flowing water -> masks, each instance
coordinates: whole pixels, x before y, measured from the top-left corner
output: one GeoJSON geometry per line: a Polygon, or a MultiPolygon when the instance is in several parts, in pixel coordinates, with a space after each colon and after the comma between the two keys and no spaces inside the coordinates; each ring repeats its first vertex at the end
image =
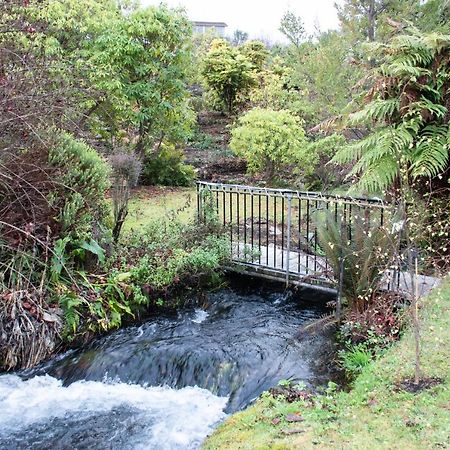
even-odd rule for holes
{"type": "Polygon", "coordinates": [[[310,385],[324,384],[331,374],[330,360],[334,344],[329,336],[296,337],[301,326],[323,314],[325,300],[312,291],[294,295],[246,283],[247,287],[235,286],[208,295],[199,306],[184,309],[176,315],[167,315],[150,319],[140,325],[127,327],[96,340],[86,347],[55,358],[31,372],[0,376],[0,449],[195,449],[226,415],[247,405],[263,391],[276,384],[281,379],[301,380],[310,385]]]}

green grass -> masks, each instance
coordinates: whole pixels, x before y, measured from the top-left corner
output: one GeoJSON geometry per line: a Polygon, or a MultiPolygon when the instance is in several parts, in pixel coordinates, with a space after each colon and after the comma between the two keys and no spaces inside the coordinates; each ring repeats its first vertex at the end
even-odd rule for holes
{"type": "MultiPolygon", "coordinates": [[[[187,222],[195,218],[197,205],[196,188],[164,187],[142,187],[133,191],[129,206],[129,213],[124,225],[124,231],[142,228],[151,220],[169,217],[175,213],[183,222],[187,222]]],[[[243,195],[233,194],[232,208],[230,211],[230,199],[227,193],[226,198],[225,218],[228,223],[231,216],[234,224],[239,213],[241,225],[245,218],[249,221],[253,214],[256,222],[261,207],[261,217],[272,222],[276,219],[279,227],[281,227],[281,218],[284,212],[285,227],[287,223],[287,211],[288,205],[287,201],[282,202],[279,197],[275,203],[273,196],[269,200],[267,205],[265,198],[246,196],[245,201],[243,195]]],[[[315,211],[315,201],[310,202],[310,226],[314,227],[315,222],[323,218],[325,206],[319,202],[320,211],[315,211]]],[[[214,204],[217,200],[220,220],[223,220],[224,209],[223,204],[224,197],[222,193],[217,194],[213,193],[214,204]]],[[[291,220],[294,228],[298,225],[299,215],[298,200],[293,200],[291,220]]],[[[302,201],[301,215],[302,227],[306,230],[306,202],[302,201]]],[[[372,220],[375,224],[378,219],[379,211],[373,211],[372,220]]],[[[334,204],[329,207],[334,211],[334,204]]],[[[342,205],[339,209],[341,215],[342,205]]],[[[264,231],[264,224],[261,231],[264,231]]]]}
{"type": "Polygon", "coordinates": [[[421,301],[423,306],[421,310],[422,360],[424,374],[429,377],[440,377],[444,383],[416,394],[408,393],[397,388],[397,382],[413,376],[414,348],[412,334],[410,330],[378,360],[369,365],[356,380],[351,391],[338,393],[329,398],[319,399],[314,406],[300,402],[290,403],[264,395],[252,406],[230,417],[205,443],[204,449],[364,449],[402,449],[413,450],[450,448],[450,278],[442,286],[421,301]],[[300,412],[306,421],[290,425],[284,419],[286,414],[300,412]],[[302,433],[286,435],[285,431],[292,428],[303,429],[302,433]],[[274,418],[281,419],[279,424],[271,424],[274,418]]]}
{"type": "Polygon", "coordinates": [[[148,188],[143,187],[133,191],[133,194],[129,204],[129,213],[124,224],[124,231],[129,231],[133,229],[139,229],[145,226],[149,222],[156,219],[162,219],[170,217],[175,213],[181,220],[186,223],[195,218],[196,210],[196,192],[195,188],[152,187],[148,188]]]}

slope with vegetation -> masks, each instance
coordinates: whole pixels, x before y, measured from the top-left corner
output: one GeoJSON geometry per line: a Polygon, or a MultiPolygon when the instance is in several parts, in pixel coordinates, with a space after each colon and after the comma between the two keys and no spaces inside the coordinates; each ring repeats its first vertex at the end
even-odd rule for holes
{"type": "Polygon", "coordinates": [[[0,126],[0,369],[7,370],[31,367],[67,346],[85,342],[97,333],[103,333],[161,309],[176,307],[186,291],[217,282],[221,264],[227,257],[227,241],[213,217],[201,227],[191,220],[181,222],[175,213],[167,220],[152,218],[142,230],[127,231],[123,226],[128,216],[131,188],[138,182],[185,184],[192,181],[192,169],[183,164],[178,144],[185,139],[192,122],[192,111],[188,103],[187,75],[190,59],[189,43],[190,25],[184,13],[163,6],[122,11],[114,0],[8,1],[1,4],[0,61],[0,126]]]}
{"type": "MultiPolygon", "coordinates": [[[[378,230],[370,230],[370,217],[354,210],[351,219],[330,217],[318,225],[320,244],[335,273],[338,296],[335,314],[305,329],[337,323],[338,352],[337,358],[350,383],[350,392],[338,392],[335,384],[315,394],[287,382],[263,395],[253,406],[229,419],[205,444],[206,448],[420,448],[445,447],[450,437],[448,425],[448,308],[450,297],[449,281],[430,298],[419,299],[414,285],[418,272],[432,273],[438,276],[448,273],[450,244],[449,177],[450,126],[449,122],[450,36],[447,22],[449,2],[352,1],[345,1],[339,9],[342,30],[334,33],[321,33],[315,42],[306,38],[300,18],[292,14],[285,14],[280,28],[292,45],[276,50],[284,65],[282,72],[278,68],[279,61],[274,58],[265,62],[269,75],[260,87],[265,96],[250,95],[247,101],[251,108],[260,107],[256,101],[264,100],[264,114],[276,116],[275,111],[286,110],[299,118],[306,131],[303,149],[309,158],[311,170],[299,172],[297,180],[289,179],[283,172],[296,157],[292,153],[278,158],[277,174],[291,186],[305,184],[323,189],[341,188],[358,195],[374,194],[392,203],[392,211],[378,230]],[[413,284],[404,297],[383,291],[383,275],[389,267],[408,272],[413,284]],[[272,79],[282,75],[281,90],[290,100],[281,106],[267,94],[281,88],[272,79]],[[333,176],[323,178],[322,167],[333,176]],[[297,95],[287,96],[291,88],[297,95]]],[[[248,169],[262,171],[270,168],[275,147],[271,142],[284,141],[283,132],[267,121],[271,136],[257,142],[266,127],[260,123],[261,109],[252,109],[234,127],[232,145],[251,162],[248,169]],[[243,122],[253,114],[259,116],[255,123],[243,122]]]]}
{"type": "Polygon", "coordinates": [[[400,326],[393,317],[398,301],[379,292],[380,270],[388,265],[404,269],[417,262],[416,271],[441,274],[447,270],[450,252],[449,189],[449,54],[448,1],[346,0],[338,10],[342,29],[306,36],[301,17],[287,12],[280,23],[289,45],[267,45],[237,32],[233,41],[221,39],[212,34],[194,37],[185,12],[165,6],[140,8],[133,3],[108,0],[4,0],[0,9],[0,367],[9,369],[34,365],[71,341],[80,342],[178,302],[184,288],[201,287],[216,280],[222,263],[227,257],[225,236],[212,215],[204,228],[185,219],[194,202],[180,203],[177,190],[172,203],[178,211],[164,215],[145,208],[136,193],[148,192],[138,185],[192,186],[197,170],[184,162],[184,148],[210,152],[211,168],[199,163],[197,175],[273,186],[343,192],[351,188],[358,194],[374,193],[399,205],[396,213],[379,233],[369,236],[362,222],[356,244],[346,244],[344,223],[332,236],[322,232],[322,249],[334,262],[334,269],[353,277],[353,286],[344,278],[341,289],[345,314],[343,362],[369,361],[397,337],[386,330],[400,326]],[[367,264],[376,258],[379,264],[367,264]]]}
{"type": "Polygon", "coordinates": [[[420,314],[422,322],[423,369],[430,382],[428,388],[409,393],[401,383],[413,376],[414,346],[413,332],[410,328],[405,332],[400,341],[386,351],[380,359],[365,368],[352,384],[350,392],[338,391],[332,384],[320,395],[312,395],[299,388],[295,401],[288,402],[282,390],[266,393],[252,406],[228,419],[205,443],[204,449],[292,449],[296,448],[341,449],[389,449],[400,448],[404,449],[447,448],[450,437],[450,372],[448,363],[450,344],[450,280],[446,279],[443,285],[422,301],[420,314]]]}

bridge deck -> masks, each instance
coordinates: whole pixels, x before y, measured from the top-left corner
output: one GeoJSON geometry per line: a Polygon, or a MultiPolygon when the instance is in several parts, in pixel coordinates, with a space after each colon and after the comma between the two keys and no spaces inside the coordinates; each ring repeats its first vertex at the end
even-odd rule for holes
{"type": "MultiPolygon", "coordinates": [[[[229,269],[242,273],[283,281],[289,284],[311,285],[320,286],[329,291],[335,291],[336,282],[331,268],[323,256],[314,256],[298,250],[287,250],[275,245],[252,247],[242,242],[234,245],[233,252],[234,260],[229,269]]],[[[385,289],[401,293],[407,296],[413,291],[412,275],[408,272],[390,270],[386,273],[383,285],[385,289]]],[[[418,286],[419,296],[425,296],[441,281],[437,278],[424,275],[418,275],[418,286]]]]}

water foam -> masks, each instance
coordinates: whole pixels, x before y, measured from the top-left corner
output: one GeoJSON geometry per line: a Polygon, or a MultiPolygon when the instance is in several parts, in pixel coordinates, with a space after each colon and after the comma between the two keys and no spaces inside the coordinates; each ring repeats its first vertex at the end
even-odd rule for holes
{"type": "MultiPolygon", "coordinates": [[[[50,430],[60,418],[66,427],[76,422],[85,421],[88,427],[91,418],[104,415],[113,417],[119,408],[121,416],[115,427],[116,434],[130,433],[126,440],[126,448],[191,449],[197,448],[218,422],[225,418],[224,410],[228,398],[216,396],[206,390],[195,387],[188,387],[178,390],[165,387],[146,387],[122,383],[106,383],[94,381],[79,381],[64,387],[61,381],[49,376],[38,376],[25,381],[14,375],[0,376],[0,441],[5,440],[11,443],[11,436],[20,436],[20,440],[24,441],[25,430],[34,426],[46,430],[46,423],[50,430]],[[139,427],[134,434],[126,420],[135,415],[133,422],[139,422],[139,427]]],[[[115,435],[109,437],[114,440],[115,435]]]]}
{"type": "Polygon", "coordinates": [[[207,311],[200,309],[195,309],[194,313],[194,317],[190,320],[192,320],[192,322],[199,324],[205,321],[209,314],[207,311]]]}

